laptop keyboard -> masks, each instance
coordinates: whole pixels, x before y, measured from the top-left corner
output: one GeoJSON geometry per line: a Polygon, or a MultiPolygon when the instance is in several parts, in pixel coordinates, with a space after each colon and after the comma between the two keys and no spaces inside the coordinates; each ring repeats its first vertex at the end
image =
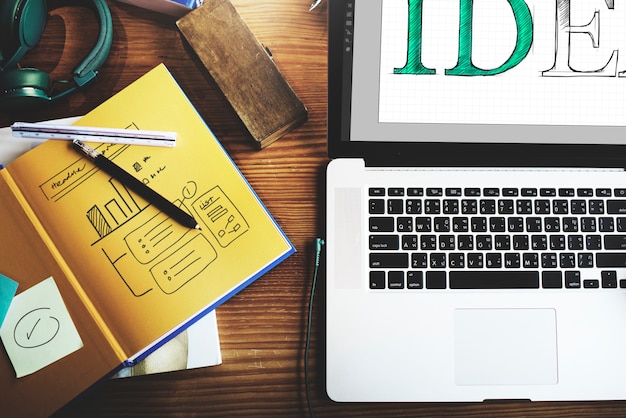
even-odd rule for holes
{"type": "Polygon", "coordinates": [[[453,289],[626,288],[626,279],[618,279],[618,270],[626,267],[626,189],[595,188],[436,188],[370,187],[369,192],[369,289],[453,289]]]}

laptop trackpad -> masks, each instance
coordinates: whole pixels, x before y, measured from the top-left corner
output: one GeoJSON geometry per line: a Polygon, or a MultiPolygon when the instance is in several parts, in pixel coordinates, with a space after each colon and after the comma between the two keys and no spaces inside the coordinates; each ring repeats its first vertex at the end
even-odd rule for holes
{"type": "Polygon", "coordinates": [[[539,384],[556,384],[558,380],[557,369],[556,313],[554,309],[457,309],[455,313],[455,377],[457,385],[516,385],[539,384]]]}

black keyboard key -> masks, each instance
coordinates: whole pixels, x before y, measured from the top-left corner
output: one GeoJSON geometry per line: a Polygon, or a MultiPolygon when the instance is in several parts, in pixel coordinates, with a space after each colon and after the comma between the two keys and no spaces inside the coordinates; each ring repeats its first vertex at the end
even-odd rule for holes
{"type": "Polygon", "coordinates": [[[389,188],[387,191],[389,196],[397,196],[395,197],[404,196],[405,192],[403,188],[389,188]]]}
{"type": "Polygon", "coordinates": [[[526,219],[526,228],[527,232],[541,232],[542,230],[542,225],[543,219],[540,217],[529,217],[527,218],[526,219]]]}
{"type": "Polygon", "coordinates": [[[448,260],[448,264],[450,268],[464,268],[465,266],[465,257],[464,253],[451,253],[449,256],[448,260]]]}
{"type": "Polygon", "coordinates": [[[506,221],[504,217],[490,217],[489,220],[489,228],[490,232],[505,232],[506,230],[506,221]]]}
{"type": "Polygon", "coordinates": [[[370,235],[369,240],[369,246],[370,250],[399,250],[399,237],[396,235],[370,235]]]}
{"type": "Polygon", "coordinates": [[[591,253],[579,253],[578,256],[578,267],[581,268],[591,268],[594,266],[593,263],[593,254],[591,253]]]}
{"type": "Polygon", "coordinates": [[[518,271],[509,270],[505,271],[452,271],[449,273],[450,289],[528,289],[539,288],[539,273],[536,271],[518,271]]]}
{"type": "Polygon", "coordinates": [[[439,214],[441,211],[441,200],[427,199],[424,202],[424,213],[427,214],[439,214]]]}
{"type": "Polygon", "coordinates": [[[483,253],[468,253],[467,256],[467,266],[470,268],[483,268],[484,262],[483,253]]]}
{"type": "Polygon", "coordinates": [[[572,217],[563,217],[562,222],[562,228],[563,232],[572,233],[574,232],[578,232],[578,224],[579,226],[578,218],[572,217]]]}
{"type": "Polygon", "coordinates": [[[531,200],[524,199],[520,199],[516,201],[516,208],[517,214],[531,214],[533,210],[533,205],[531,200]]]}
{"type": "Polygon", "coordinates": [[[557,194],[556,189],[552,188],[541,188],[540,191],[540,196],[547,197],[555,197],[557,194]]]}
{"type": "Polygon", "coordinates": [[[539,257],[538,253],[524,253],[523,256],[523,267],[526,268],[535,269],[539,267],[539,257]]]}
{"type": "Polygon", "coordinates": [[[433,268],[439,269],[440,268],[445,268],[447,264],[446,260],[447,258],[445,253],[431,253],[430,256],[430,267],[433,268]]]}
{"type": "Polygon", "coordinates": [[[520,266],[520,254],[518,253],[505,253],[504,258],[504,264],[506,268],[519,268],[520,266]]]}
{"type": "Polygon", "coordinates": [[[626,253],[608,252],[601,253],[596,253],[596,263],[597,267],[604,268],[622,268],[626,267],[626,253]]]}
{"type": "Polygon", "coordinates": [[[372,214],[384,214],[385,212],[385,203],[384,199],[370,199],[369,202],[369,213],[372,214]]]}
{"type": "Polygon", "coordinates": [[[597,250],[601,249],[602,236],[598,235],[587,235],[585,240],[586,242],[586,249],[589,250],[597,250]]]}
{"type": "Polygon", "coordinates": [[[446,214],[458,214],[459,212],[459,201],[455,199],[445,199],[443,202],[443,213],[446,214]]]}
{"type": "Polygon", "coordinates": [[[575,253],[560,253],[559,256],[559,266],[562,268],[574,268],[576,264],[576,257],[575,253]]]}
{"type": "Polygon", "coordinates": [[[614,188],[614,193],[615,197],[617,197],[621,198],[626,197],[626,189],[624,188],[616,188],[615,190],[614,188]]]}
{"type": "Polygon", "coordinates": [[[580,228],[581,232],[595,232],[597,227],[596,222],[596,218],[590,217],[582,217],[580,221],[580,228]]]}
{"type": "Polygon", "coordinates": [[[601,280],[602,288],[617,288],[617,272],[615,271],[602,271],[601,274],[601,280]]]}
{"type": "Polygon", "coordinates": [[[553,250],[565,250],[565,236],[563,235],[552,235],[549,237],[550,249],[553,250]]]}
{"type": "Polygon", "coordinates": [[[409,271],[407,272],[406,281],[407,289],[422,289],[423,287],[423,273],[420,271],[409,271]]]}
{"type": "Polygon", "coordinates": [[[483,214],[495,214],[496,212],[496,201],[492,199],[484,199],[480,200],[480,213],[483,214]]]}
{"type": "Polygon", "coordinates": [[[408,253],[371,253],[369,256],[370,264],[370,268],[409,268],[409,258],[408,253]]]}
{"type": "Polygon", "coordinates": [[[402,214],[404,210],[404,204],[403,200],[399,199],[389,199],[387,202],[387,213],[390,214],[402,214]]]}
{"type": "Polygon", "coordinates": [[[604,235],[604,245],[605,249],[611,250],[616,249],[622,250],[626,250],[626,235],[604,235]]]}
{"type": "Polygon", "coordinates": [[[385,272],[383,271],[371,271],[369,277],[370,275],[370,289],[384,289],[385,287],[385,272]]]}
{"type": "Polygon", "coordinates": [[[581,235],[568,235],[567,240],[568,238],[568,249],[571,250],[582,250],[583,248],[583,236],[581,235]]]}
{"type": "Polygon", "coordinates": [[[598,220],[598,230],[601,232],[613,232],[615,228],[614,218],[610,217],[600,217],[598,220]]]}
{"type": "Polygon", "coordinates": [[[402,271],[389,271],[387,281],[388,289],[403,289],[404,287],[404,272],[402,271]]]}
{"type": "Polygon", "coordinates": [[[466,217],[454,217],[452,220],[452,228],[453,232],[460,233],[465,233],[469,231],[469,219],[466,217]]]}
{"type": "Polygon", "coordinates": [[[604,214],[604,201],[600,200],[591,200],[590,199],[588,208],[589,210],[589,214],[600,215],[604,214]]]}
{"type": "Polygon", "coordinates": [[[607,203],[607,213],[610,214],[626,214],[626,200],[608,200],[607,203]]]}
{"type": "Polygon", "coordinates": [[[523,232],[524,230],[524,219],[521,217],[509,217],[507,218],[508,226],[508,232],[523,232]]]}
{"type": "Polygon", "coordinates": [[[426,289],[446,289],[446,273],[443,271],[428,271],[426,274],[426,289]]]}
{"type": "Polygon", "coordinates": [[[369,217],[369,232],[394,232],[395,224],[393,217],[369,217]]]}
{"type": "Polygon", "coordinates": [[[423,196],[424,193],[423,188],[408,188],[407,191],[407,195],[415,197],[416,196],[423,196]]]}
{"type": "Polygon", "coordinates": [[[472,232],[486,232],[487,230],[487,219],[484,217],[472,217],[470,221],[471,229],[472,232]]]}
{"type": "Polygon", "coordinates": [[[383,188],[369,188],[369,196],[385,196],[385,189],[383,188]]]}
{"type": "Polygon", "coordinates": [[[575,196],[575,190],[572,188],[560,188],[558,191],[558,195],[561,197],[571,197],[575,196]]]}
{"type": "Polygon", "coordinates": [[[458,197],[462,196],[462,193],[461,188],[446,188],[445,191],[445,195],[447,196],[454,197],[458,197]]]}
{"type": "Polygon", "coordinates": [[[572,200],[570,203],[570,210],[571,214],[575,214],[577,215],[582,214],[586,214],[586,201],[584,200],[572,200]]]}
{"type": "Polygon", "coordinates": [[[584,280],[583,283],[583,287],[586,288],[599,288],[599,280],[595,279],[591,279],[587,280],[584,280]]]}
{"type": "Polygon", "coordinates": [[[416,217],[415,220],[415,231],[418,232],[431,232],[432,230],[432,218],[428,217],[416,217]]]}
{"type": "Polygon", "coordinates": [[[502,199],[498,200],[498,213],[501,214],[513,214],[515,205],[514,200],[510,199],[502,199]]]}
{"type": "Polygon", "coordinates": [[[405,203],[405,213],[408,214],[421,214],[422,210],[422,204],[421,200],[417,199],[407,199],[405,203]]]}
{"type": "Polygon", "coordinates": [[[409,232],[413,232],[413,218],[411,217],[398,217],[396,223],[396,231],[404,233],[409,232]]]}
{"type": "Polygon", "coordinates": [[[449,232],[451,227],[450,221],[450,217],[434,217],[433,221],[434,231],[437,232],[449,232]]]}
{"type": "Polygon", "coordinates": [[[528,250],[529,248],[529,237],[526,235],[514,235],[513,238],[513,249],[516,250],[528,250]]]}
{"type": "Polygon", "coordinates": [[[461,201],[461,212],[464,214],[477,214],[478,210],[478,204],[477,200],[465,199],[461,201]]]}
{"type": "Polygon", "coordinates": [[[420,248],[425,251],[430,250],[435,250],[437,247],[437,239],[436,235],[421,235],[420,238],[420,248]]]}
{"type": "Polygon", "coordinates": [[[562,273],[559,271],[543,271],[542,274],[542,287],[545,288],[555,289],[556,288],[563,288],[562,273]]]}
{"type": "Polygon", "coordinates": [[[558,264],[558,258],[556,253],[542,253],[541,256],[541,264],[542,268],[550,269],[551,268],[556,268],[558,264]]]}
{"type": "Polygon", "coordinates": [[[487,268],[502,268],[502,254],[500,253],[486,253],[485,256],[485,264],[487,268]]]}
{"type": "Polygon", "coordinates": [[[578,271],[566,271],[565,274],[565,287],[568,288],[581,288],[581,281],[580,272],[578,271]]]}
{"type": "Polygon", "coordinates": [[[418,239],[417,235],[403,235],[402,238],[402,249],[406,251],[415,250],[419,249],[418,248],[418,239]]]}
{"type": "Polygon", "coordinates": [[[426,191],[426,195],[429,196],[443,196],[443,189],[441,188],[427,188],[426,191]]]}
{"type": "Polygon", "coordinates": [[[550,214],[551,208],[551,204],[549,200],[536,200],[534,206],[535,214],[550,214]]]}
{"type": "Polygon", "coordinates": [[[458,249],[467,251],[469,250],[473,250],[474,246],[473,236],[471,235],[459,235],[458,238],[458,249]]]}
{"type": "Polygon", "coordinates": [[[427,253],[412,253],[411,256],[411,268],[418,269],[423,269],[427,268],[427,253]]]}

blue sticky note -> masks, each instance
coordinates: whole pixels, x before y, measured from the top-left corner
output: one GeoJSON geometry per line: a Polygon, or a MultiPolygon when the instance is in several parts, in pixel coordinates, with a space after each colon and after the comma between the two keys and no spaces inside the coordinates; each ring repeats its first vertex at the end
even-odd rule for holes
{"type": "Polygon", "coordinates": [[[1,274],[0,275],[0,326],[2,325],[18,286],[18,283],[7,277],[1,274]]]}

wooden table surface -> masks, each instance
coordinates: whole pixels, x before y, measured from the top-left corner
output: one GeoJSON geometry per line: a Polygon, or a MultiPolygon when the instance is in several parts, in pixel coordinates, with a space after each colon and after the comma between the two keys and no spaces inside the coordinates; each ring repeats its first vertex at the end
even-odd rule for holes
{"type": "MultiPolygon", "coordinates": [[[[102,69],[98,80],[92,87],[50,107],[18,116],[0,113],[0,126],[7,126],[16,119],[34,121],[84,114],[161,62],[166,65],[297,248],[297,253],[222,306],[217,311],[223,359],[221,366],[104,382],[62,410],[58,417],[209,417],[248,416],[253,417],[304,416],[308,414],[305,389],[304,356],[308,300],[314,265],[314,239],[324,235],[324,177],[326,162],[327,60],[327,10],[325,4],[309,13],[310,0],[231,0],[246,22],[262,43],[272,51],[276,63],[309,111],[309,122],[259,152],[228,103],[183,41],[171,17],[109,0],[115,30],[111,54],[102,69]]],[[[324,330],[323,293],[318,293],[315,298],[310,359],[310,387],[313,409],[317,417],[356,416],[489,417],[626,416],[626,402],[504,402],[481,404],[337,404],[326,397],[324,379],[324,330]]],[[[22,60],[22,64],[52,73],[53,78],[64,78],[91,47],[97,33],[97,23],[93,15],[81,8],[62,7],[53,11],[40,45],[22,60]]]]}

